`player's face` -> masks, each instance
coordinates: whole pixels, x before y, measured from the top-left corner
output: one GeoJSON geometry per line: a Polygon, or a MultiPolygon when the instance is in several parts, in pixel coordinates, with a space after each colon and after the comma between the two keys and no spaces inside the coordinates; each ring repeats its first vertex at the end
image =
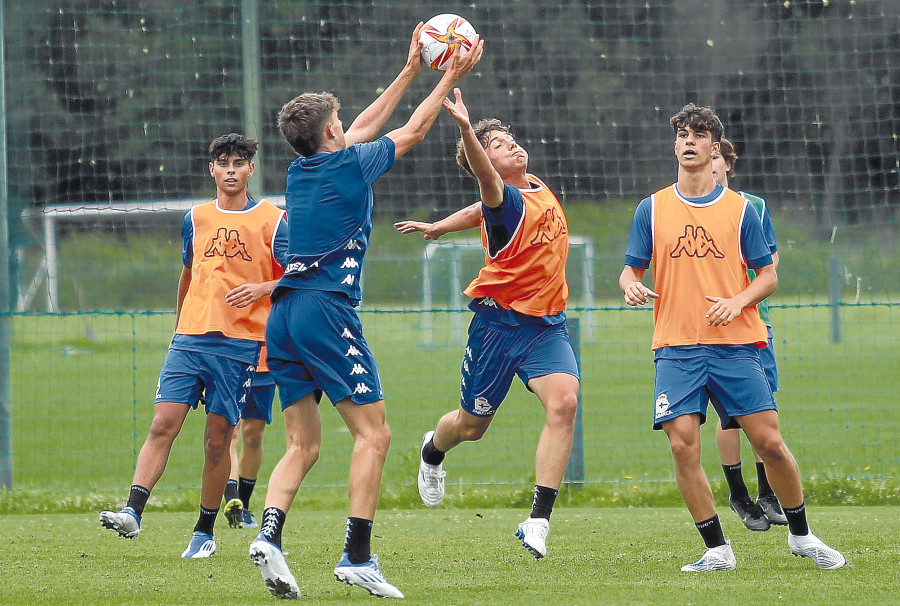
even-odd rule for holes
{"type": "Polygon", "coordinates": [[[728,187],[728,179],[727,174],[731,167],[728,164],[720,152],[715,152],[712,156],[712,166],[713,178],[724,187],[728,187]]]}
{"type": "Polygon", "coordinates": [[[713,142],[711,134],[706,131],[695,131],[689,127],[679,128],[676,134],[676,139],[674,145],[676,157],[681,167],[687,169],[704,167],[709,165],[712,155],[719,152],[719,142],[713,142]]]}
{"type": "Polygon", "coordinates": [[[522,174],[526,171],[528,163],[528,154],[515,140],[510,133],[499,131],[491,131],[485,150],[492,165],[503,179],[508,175],[522,174]]]}
{"type": "Polygon", "coordinates": [[[210,174],[215,180],[217,189],[224,194],[231,195],[239,195],[246,190],[248,181],[254,170],[254,163],[237,155],[221,156],[209,165],[210,174]]]}

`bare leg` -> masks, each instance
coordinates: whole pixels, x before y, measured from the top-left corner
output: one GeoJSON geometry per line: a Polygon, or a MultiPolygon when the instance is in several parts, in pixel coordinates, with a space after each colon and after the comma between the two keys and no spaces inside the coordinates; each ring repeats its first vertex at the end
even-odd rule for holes
{"type": "MultiPolygon", "coordinates": [[[[241,421],[242,446],[238,468],[240,477],[252,480],[256,479],[261,465],[263,454],[263,436],[266,424],[264,420],[249,418],[241,421]]],[[[236,480],[235,472],[231,471],[236,480]]]]}
{"type": "Polygon", "coordinates": [[[737,418],[755,451],[761,457],[766,469],[769,482],[779,501],[785,508],[796,508],[803,503],[802,486],[796,461],[782,439],[779,428],[777,412],[773,410],[759,412],[737,418]]]}
{"type": "Polygon", "coordinates": [[[318,459],[321,440],[321,422],[318,406],[314,394],[310,393],[283,410],[284,414],[287,438],[287,451],[271,473],[265,504],[265,508],[274,507],[284,512],[288,511],[305,476],[318,459]]]}
{"type": "Polygon", "coordinates": [[[529,380],[529,386],[538,397],[546,410],[546,422],[543,428],[536,451],[536,484],[559,490],[570,457],[577,409],[577,399],[579,384],[578,378],[566,373],[554,373],[529,380]]]}
{"type": "Polygon", "coordinates": [[[161,402],[156,404],[154,415],[149,434],[139,454],[133,479],[133,484],[152,490],[160,478],[165,469],[172,445],[180,431],[190,407],[186,404],[161,402]]]}
{"type": "Polygon", "coordinates": [[[678,487],[694,521],[701,522],[710,519],[716,515],[712,493],[700,460],[700,416],[696,413],[677,417],[664,423],[662,427],[669,439],[673,457],[678,487]]]}
{"type": "Polygon", "coordinates": [[[226,418],[215,413],[208,413],[204,437],[205,461],[203,471],[201,490],[201,505],[208,509],[217,509],[221,503],[231,468],[231,460],[228,455],[234,428],[226,418]]]}
{"type": "Polygon", "coordinates": [[[348,398],[338,403],[336,407],[350,431],[354,441],[348,484],[349,502],[349,516],[370,520],[374,519],[380,488],[383,469],[391,438],[390,431],[386,423],[384,400],[369,404],[357,405],[348,398]]]}

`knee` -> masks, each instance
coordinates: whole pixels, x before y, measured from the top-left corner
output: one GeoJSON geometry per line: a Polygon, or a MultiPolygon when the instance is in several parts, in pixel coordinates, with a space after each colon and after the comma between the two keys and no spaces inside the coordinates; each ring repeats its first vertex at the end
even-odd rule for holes
{"type": "Polygon", "coordinates": [[[756,441],[753,445],[754,450],[765,463],[778,465],[777,464],[787,459],[790,455],[786,446],[779,436],[774,436],[756,441]]]}
{"type": "Polygon", "coordinates": [[[565,394],[557,400],[551,405],[547,407],[547,416],[548,424],[556,426],[570,428],[574,427],[578,408],[578,402],[577,393],[570,392],[565,394]]]}
{"type": "Polygon", "coordinates": [[[242,437],[244,447],[255,450],[261,449],[263,444],[263,431],[254,429],[243,432],[242,437]]]}
{"type": "Polygon", "coordinates": [[[699,458],[699,441],[693,437],[678,434],[669,435],[670,446],[674,459],[683,459],[693,457],[699,458]]]}
{"type": "Polygon", "coordinates": [[[462,432],[462,436],[464,441],[477,441],[481,439],[485,434],[487,430],[488,426],[484,425],[485,426],[469,426],[464,428],[462,432]]]}

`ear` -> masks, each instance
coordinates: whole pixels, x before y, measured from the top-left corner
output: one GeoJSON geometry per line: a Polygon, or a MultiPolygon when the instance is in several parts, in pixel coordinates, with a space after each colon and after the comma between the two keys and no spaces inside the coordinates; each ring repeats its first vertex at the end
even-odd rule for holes
{"type": "Polygon", "coordinates": [[[714,154],[720,153],[721,146],[720,142],[714,142],[711,147],[711,153],[714,154]]]}
{"type": "Polygon", "coordinates": [[[214,163],[211,161],[210,161],[208,166],[210,175],[212,177],[214,177],[214,163]]]}
{"type": "Polygon", "coordinates": [[[325,125],[323,132],[325,139],[331,139],[335,138],[335,131],[333,121],[329,120],[325,125]]]}
{"type": "Polygon", "coordinates": [[[252,176],[253,173],[255,169],[255,163],[251,161],[250,163],[249,161],[249,175],[247,176],[252,176]]]}

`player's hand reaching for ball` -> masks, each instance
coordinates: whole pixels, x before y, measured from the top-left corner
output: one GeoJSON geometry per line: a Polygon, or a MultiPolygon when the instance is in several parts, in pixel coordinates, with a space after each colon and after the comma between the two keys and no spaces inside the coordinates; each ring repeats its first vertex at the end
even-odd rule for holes
{"type": "Polygon", "coordinates": [[[453,55],[445,70],[445,78],[448,77],[454,82],[467,73],[480,61],[483,52],[484,44],[479,35],[476,34],[468,51],[462,54],[462,44],[457,44],[454,49],[453,55]]]}
{"type": "Polygon", "coordinates": [[[442,105],[454,119],[460,127],[464,127],[470,124],[469,112],[463,101],[461,90],[458,88],[454,88],[453,91],[455,98],[455,102],[451,101],[447,98],[444,99],[442,105]]]}
{"type": "Polygon", "coordinates": [[[425,24],[420,21],[414,30],[410,44],[407,61],[405,69],[417,76],[421,71],[423,63],[421,56],[421,52],[423,47],[423,43],[421,39],[421,32],[425,24]]]}

